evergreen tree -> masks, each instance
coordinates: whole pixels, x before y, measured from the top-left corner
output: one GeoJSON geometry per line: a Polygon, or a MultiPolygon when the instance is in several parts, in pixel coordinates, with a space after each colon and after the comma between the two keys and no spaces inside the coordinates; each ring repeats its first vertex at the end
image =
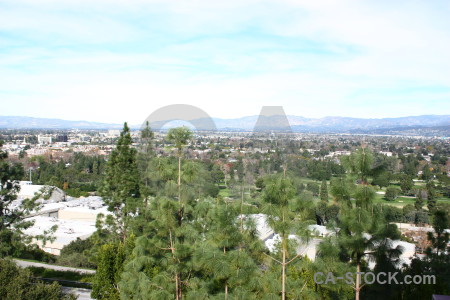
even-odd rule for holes
{"type": "Polygon", "coordinates": [[[446,251],[450,238],[450,234],[448,232],[444,231],[450,227],[450,221],[448,216],[445,211],[439,210],[433,211],[432,225],[435,232],[428,232],[428,240],[432,243],[432,247],[435,249],[437,257],[441,254],[446,251]]]}
{"type": "Polygon", "coordinates": [[[432,222],[434,233],[430,232],[428,234],[428,239],[431,245],[425,252],[426,254],[425,258],[413,258],[410,265],[405,270],[403,275],[416,276],[434,276],[435,282],[432,284],[409,285],[403,286],[403,292],[404,298],[428,299],[434,294],[446,295],[450,293],[450,257],[448,253],[450,249],[447,245],[449,241],[449,233],[445,232],[445,228],[449,228],[450,224],[448,216],[445,212],[437,210],[433,212],[433,218],[432,222]]]}
{"type": "Polygon", "coordinates": [[[382,171],[384,172],[379,173],[373,177],[372,185],[377,185],[381,188],[384,187],[388,187],[390,184],[390,173],[386,172],[382,171]]]}
{"type": "Polygon", "coordinates": [[[125,259],[125,248],[123,244],[119,242],[120,243],[111,243],[103,245],[100,250],[98,259],[99,259],[97,270],[93,282],[91,296],[96,299],[107,299],[111,300],[120,298],[119,290],[117,285],[123,268],[123,263],[125,259]]]}
{"type": "Polygon", "coordinates": [[[178,151],[178,179],[177,183],[178,187],[178,198],[181,204],[181,168],[182,150],[183,148],[188,142],[192,137],[192,132],[186,127],[178,127],[176,128],[171,128],[168,133],[167,136],[168,140],[173,142],[178,151]]]}
{"type": "Polygon", "coordinates": [[[408,194],[410,190],[414,187],[414,184],[411,176],[404,174],[402,174],[400,178],[400,187],[403,193],[404,194],[408,194]]]}
{"type": "Polygon", "coordinates": [[[335,177],[331,179],[330,189],[331,193],[334,198],[335,202],[341,205],[342,206],[351,207],[351,200],[350,202],[352,190],[354,189],[354,184],[349,180],[342,176],[343,177],[335,177]]]}
{"type": "Polygon", "coordinates": [[[362,207],[366,209],[367,209],[371,208],[373,200],[374,200],[375,196],[375,192],[371,186],[365,184],[357,185],[357,186],[353,196],[354,197],[356,201],[355,202],[356,207],[362,207]]]}
{"type": "Polygon", "coordinates": [[[419,189],[416,194],[416,198],[414,206],[417,211],[421,211],[423,207],[424,203],[423,197],[422,195],[422,191],[423,190],[419,189]]]}
{"type": "MultiPolygon", "coordinates": [[[[400,235],[395,225],[385,223],[382,216],[375,212],[370,212],[364,207],[357,207],[353,209],[345,209],[342,213],[340,221],[338,225],[340,229],[337,237],[341,252],[340,257],[349,261],[356,267],[356,272],[361,272],[366,257],[381,261],[391,261],[386,258],[397,259],[401,252],[401,248],[392,246],[392,240],[399,239],[400,235]]],[[[354,285],[355,293],[355,299],[359,300],[361,291],[364,286],[361,282],[361,275],[357,274],[354,285]]]]}
{"type": "Polygon", "coordinates": [[[429,211],[432,212],[434,211],[437,202],[435,198],[436,198],[436,191],[434,183],[431,181],[426,184],[427,194],[427,206],[429,211]]]}
{"type": "Polygon", "coordinates": [[[371,173],[372,169],[373,157],[372,151],[368,148],[364,147],[360,147],[356,152],[352,152],[350,156],[341,156],[341,160],[343,164],[348,170],[352,174],[356,175],[362,184],[367,184],[368,177],[371,173]]]}
{"type": "Polygon", "coordinates": [[[142,203],[140,196],[139,184],[140,184],[139,174],[136,161],[136,149],[132,148],[132,138],[127,123],[124,123],[124,127],[117,142],[116,148],[112,152],[109,158],[106,168],[104,181],[101,193],[110,211],[114,212],[117,228],[115,233],[119,235],[123,242],[125,241],[127,234],[128,219],[137,212],[138,208],[142,203]]]}
{"type": "Polygon", "coordinates": [[[7,152],[3,151],[2,148],[3,143],[0,140],[0,257],[11,255],[13,252],[22,247],[23,241],[23,236],[22,231],[27,228],[33,225],[33,221],[25,220],[25,216],[38,206],[34,199],[26,199],[22,201],[21,205],[15,206],[13,202],[17,197],[20,188],[18,181],[23,175],[23,167],[20,165],[14,165],[7,162],[6,160],[8,156],[7,152]]]}
{"type": "MultiPolygon", "coordinates": [[[[255,260],[254,251],[261,250],[261,246],[255,235],[251,240],[247,239],[249,231],[253,229],[251,225],[247,223],[243,229],[236,220],[239,218],[243,219],[242,215],[238,216],[238,208],[220,201],[212,205],[206,216],[206,223],[205,240],[199,243],[195,251],[193,259],[199,273],[200,271],[209,296],[223,296],[224,299],[253,299],[258,289],[258,280],[260,276],[260,270],[255,260]]],[[[258,256],[261,257],[261,251],[258,256]]]]}
{"type": "Polygon", "coordinates": [[[267,214],[269,226],[280,236],[280,254],[281,258],[279,260],[275,258],[271,257],[273,261],[278,262],[281,266],[281,299],[285,300],[288,292],[286,291],[287,283],[287,266],[297,260],[301,255],[294,253],[291,250],[293,246],[288,239],[289,235],[294,232],[299,230],[298,225],[300,220],[294,221],[295,215],[291,209],[295,191],[291,180],[287,178],[275,178],[267,183],[262,196],[266,206],[263,208],[263,212],[267,214]]]}
{"type": "Polygon", "coordinates": [[[180,203],[166,198],[157,198],[152,201],[147,209],[148,218],[143,231],[143,235],[137,238],[132,257],[125,267],[122,279],[119,285],[122,297],[126,299],[134,298],[143,299],[182,299],[184,294],[196,288],[195,279],[191,277],[193,273],[193,267],[191,262],[192,248],[199,236],[196,227],[196,222],[192,214],[193,209],[188,203],[184,207],[184,222],[179,222],[180,203]]]}
{"type": "Polygon", "coordinates": [[[320,199],[325,202],[328,202],[328,192],[327,183],[324,179],[324,181],[322,181],[320,191],[320,199]]]}
{"type": "MultiPolygon", "coordinates": [[[[346,272],[354,272],[354,268],[345,261],[340,260],[341,256],[341,249],[335,236],[331,236],[324,239],[317,247],[316,259],[311,268],[314,273],[320,272],[325,275],[320,279],[317,275],[317,279],[325,281],[326,275],[330,272],[335,276],[345,278],[346,272]]],[[[349,299],[354,298],[355,293],[353,287],[345,282],[337,280],[333,282],[321,284],[316,284],[314,287],[319,295],[318,299],[349,299]]]]}
{"type": "Polygon", "coordinates": [[[146,204],[150,195],[154,195],[157,193],[153,190],[151,174],[154,170],[152,168],[152,159],[154,156],[153,141],[154,137],[154,133],[152,131],[147,120],[145,127],[141,130],[140,143],[139,150],[137,154],[137,166],[139,171],[140,185],[140,192],[146,204]]]}

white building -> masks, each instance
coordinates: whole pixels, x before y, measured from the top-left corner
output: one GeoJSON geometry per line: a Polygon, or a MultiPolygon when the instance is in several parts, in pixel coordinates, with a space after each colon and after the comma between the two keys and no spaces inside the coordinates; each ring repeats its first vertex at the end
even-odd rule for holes
{"type": "Polygon", "coordinates": [[[49,232],[53,225],[57,225],[57,230],[51,235],[56,239],[52,242],[48,242],[44,245],[40,240],[33,240],[33,242],[46,252],[56,255],[59,255],[62,248],[78,238],[86,239],[96,231],[95,225],[98,214],[108,215],[107,207],[103,205],[103,201],[101,197],[89,196],[91,197],[74,198],[68,197],[68,202],[50,203],[43,204],[39,211],[34,213],[30,219],[35,221],[33,226],[23,232],[31,236],[41,235],[45,231],[49,232]]]}
{"type": "Polygon", "coordinates": [[[108,136],[111,137],[118,137],[120,134],[120,130],[108,130],[108,136]]]}
{"type": "Polygon", "coordinates": [[[379,153],[383,155],[387,155],[385,156],[390,157],[394,154],[392,152],[386,151],[380,151],[379,153]]]}
{"type": "Polygon", "coordinates": [[[38,143],[41,144],[52,144],[52,136],[38,135],[38,143]]]}
{"type": "Polygon", "coordinates": [[[56,187],[52,186],[40,185],[33,185],[31,181],[19,181],[20,189],[17,195],[19,199],[23,200],[24,199],[31,199],[37,195],[41,195],[39,198],[45,199],[49,202],[55,203],[56,202],[64,201],[66,196],[64,192],[60,189],[56,187]]]}

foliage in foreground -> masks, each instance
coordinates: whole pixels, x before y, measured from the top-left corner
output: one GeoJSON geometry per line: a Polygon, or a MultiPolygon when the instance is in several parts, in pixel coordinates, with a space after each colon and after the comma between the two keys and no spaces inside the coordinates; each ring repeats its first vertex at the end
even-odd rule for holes
{"type": "Polygon", "coordinates": [[[4,259],[0,259],[0,299],[9,300],[17,299],[38,300],[52,300],[65,299],[63,300],[77,299],[74,295],[61,293],[61,287],[58,283],[46,284],[38,280],[33,278],[30,270],[18,268],[13,261],[4,259]]]}

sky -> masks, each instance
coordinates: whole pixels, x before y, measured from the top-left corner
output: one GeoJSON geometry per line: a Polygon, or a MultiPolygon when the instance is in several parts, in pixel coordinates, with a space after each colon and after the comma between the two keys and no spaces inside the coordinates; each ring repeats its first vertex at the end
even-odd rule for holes
{"type": "Polygon", "coordinates": [[[282,105],[286,114],[316,118],[330,116],[377,118],[432,114],[450,114],[450,1],[382,0],[378,1],[228,0],[161,0],[0,0],[0,116],[26,116],[117,123],[127,121],[137,125],[157,109],[172,104],[189,104],[200,108],[213,117],[234,118],[258,114],[263,106],[282,105]]]}

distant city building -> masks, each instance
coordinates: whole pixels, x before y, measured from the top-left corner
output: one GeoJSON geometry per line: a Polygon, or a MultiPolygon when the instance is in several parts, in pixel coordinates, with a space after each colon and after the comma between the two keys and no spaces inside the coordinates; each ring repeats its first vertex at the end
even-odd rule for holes
{"type": "Polygon", "coordinates": [[[52,142],[52,137],[50,136],[38,135],[38,143],[41,144],[51,144],[52,142]]]}
{"type": "Polygon", "coordinates": [[[108,136],[111,137],[118,137],[120,134],[120,130],[108,130],[108,136]]]}
{"type": "Polygon", "coordinates": [[[59,135],[56,137],[56,141],[59,142],[68,142],[68,136],[66,135],[59,135]]]}
{"type": "Polygon", "coordinates": [[[380,151],[379,153],[383,155],[385,155],[389,157],[390,157],[394,154],[392,152],[386,151],[380,151]]]}

